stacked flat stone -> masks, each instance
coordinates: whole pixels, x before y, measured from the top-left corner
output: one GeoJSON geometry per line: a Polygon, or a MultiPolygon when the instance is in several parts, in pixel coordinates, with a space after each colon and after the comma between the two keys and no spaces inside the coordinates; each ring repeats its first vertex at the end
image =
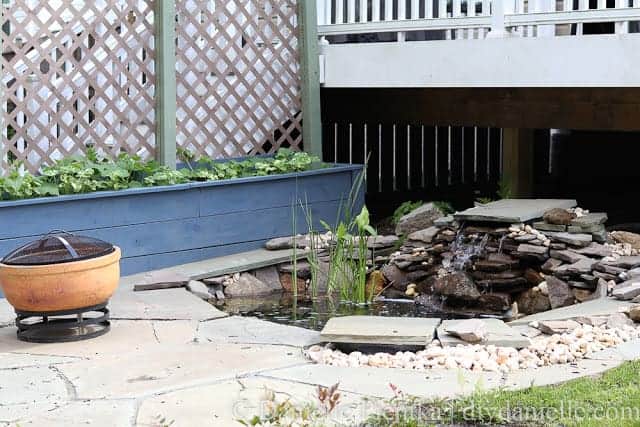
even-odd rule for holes
{"type": "Polygon", "coordinates": [[[618,313],[607,317],[548,322],[531,325],[540,329],[541,334],[532,339],[531,345],[520,350],[510,347],[499,347],[492,345],[460,345],[453,347],[442,347],[437,339],[428,344],[424,350],[414,352],[402,351],[391,353],[364,354],[360,352],[345,353],[329,347],[313,346],[304,352],[308,359],[316,363],[342,367],[365,367],[396,368],[422,371],[432,369],[462,369],[474,371],[509,372],[525,369],[534,369],[545,366],[568,364],[588,357],[600,351],[640,338],[640,328],[626,314],[618,313]]]}
{"type": "Polygon", "coordinates": [[[451,217],[444,217],[435,221],[433,226],[409,234],[400,249],[391,255],[382,271],[388,285],[385,296],[391,298],[411,297],[428,310],[457,313],[517,315],[535,313],[612,295],[619,299],[640,301],[640,257],[637,250],[629,243],[615,243],[604,230],[607,214],[576,209],[553,209],[544,214],[544,220],[529,224],[469,223],[461,225],[451,217]]]}

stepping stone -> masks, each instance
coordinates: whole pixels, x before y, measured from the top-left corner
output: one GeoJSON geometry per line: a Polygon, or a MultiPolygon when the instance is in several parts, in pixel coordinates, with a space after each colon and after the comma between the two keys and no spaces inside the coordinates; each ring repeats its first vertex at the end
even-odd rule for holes
{"type": "Polygon", "coordinates": [[[384,317],[377,316],[347,316],[343,317],[335,317],[329,320],[321,332],[321,338],[325,342],[356,344],[425,346],[434,339],[435,330],[442,320],[435,318],[384,317]]]}
{"type": "Polygon", "coordinates": [[[455,214],[454,217],[457,221],[473,221],[494,222],[509,223],[509,224],[526,222],[537,218],[541,218],[545,212],[554,208],[561,208],[565,209],[575,207],[578,203],[574,200],[564,199],[504,199],[481,206],[475,207],[455,214]]]}
{"type": "MultiPolygon", "coordinates": [[[[493,345],[503,347],[523,348],[528,347],[531,343],[529,339],[521,334],[519,331],[512,328],[499,319],[476,319],[484,323],[487,334],[486,340],[481,343],[483,345],[493,345]]],[[[466,345],[467,343],[461,339],[455,337],[446,332],[448,330],[455,330],[458,325],[466,320],[444,320],[441,325],[437,330],[437,335],[443,347],[448,346],[456,346],[460,344],[466,345]]]]}
{"type": "Polygon", "coordinates": [[[526,325],[534,321],[553,320],[562,320],[571,319],[579,317],[592,316],[607,316],[624,309],[628,309],[632,304],[628,302],[620,301],[610,298],[603,298],[561,308],[551,310],[520,318],[509,323],[510,326],[519,325],[526,325]]]}

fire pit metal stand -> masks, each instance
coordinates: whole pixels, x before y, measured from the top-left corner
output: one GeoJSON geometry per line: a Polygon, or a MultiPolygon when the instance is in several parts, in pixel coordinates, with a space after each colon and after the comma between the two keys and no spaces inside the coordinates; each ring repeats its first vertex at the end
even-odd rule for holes
{"type": "Polygon", "coordinates": [[[70,342],[84,340],[100,336],[110,331],[109,311],[106,307],[107,302],[94,306],[68,310],[44,312],[34,312],[15,310],[17,316],[16,321],[18,339],[29,342],[40,343],[70,342]],[[84,316],[90,313],[102,313],[98,316],[84,316]],[[34,317],[42,320],[33,322],[34,317]]]}

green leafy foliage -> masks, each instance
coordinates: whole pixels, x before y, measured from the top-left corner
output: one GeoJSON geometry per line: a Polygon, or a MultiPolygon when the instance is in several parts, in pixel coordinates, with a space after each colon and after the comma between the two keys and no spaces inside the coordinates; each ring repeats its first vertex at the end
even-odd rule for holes
{"type": "Polygon", "coordinates": [[[433,204],[445,215],[449,215],[455,213],[455,210],[451,204],[451,203],[444,201],[434,201],[433,204]]]}
{"type": "Polygon", "coordinates": [[[240,161],[216,162],[207,158],[196,159],[192,153],[181,149],[178,154],[188,167],[178,170],[172,170],[153,161],[143,161],[139,157],[121,153],[116,159],[102,158],[94,149],[88,149],[85,156],[72,156],[59,161],[52,165],[43,167],[39,175],[33,175],[25,171],[21,163],[15,162],[6,177],[0,177],[0,200],[14,200],[38,197],[86,193],[98,191],[113,191],[146,186],[161,186],[195,182],[229,179],[234,178],[299,172],[322,166],[317,158],[306,153],[282,149],[273,157],[252,158],[240,161]]]}
{"type": "Polygon", "coordinates": [[[421,201],[412,202],[414,201],[404,201],[394,212],[392,218],[392,222],[395,226],[403,216],[409,213],[418,208],[425,203],[421,201]]]}

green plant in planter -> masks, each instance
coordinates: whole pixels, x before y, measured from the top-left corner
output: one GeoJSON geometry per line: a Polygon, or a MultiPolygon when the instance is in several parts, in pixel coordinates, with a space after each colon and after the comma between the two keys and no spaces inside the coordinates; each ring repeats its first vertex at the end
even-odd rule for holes
{"type": "Polygon", "coordinates": [[[5,200],[13,200],[37,197],[73,194],[151,186],[172,185],[195,181],[209,181],[251,176],[260,176],[277,173],[300,172],[316,166],[320,159],[305,153],[282,149],[273,157],[223,162],[215,162],[207,158],[196,159],[195,155],[183,149],[179,149],[179,157],[188,165],[185,169],[173,170],[159,164],[155,161],[144,161],[138,157],[123,153],[113,160],[99,156],[93,148],[89,148],[84,156],[72,156],[43,167],[39,175],[33,175],[25,171],[20,162],[14,162],[7,175],[0,178],[0,199],[5,200]]]}

